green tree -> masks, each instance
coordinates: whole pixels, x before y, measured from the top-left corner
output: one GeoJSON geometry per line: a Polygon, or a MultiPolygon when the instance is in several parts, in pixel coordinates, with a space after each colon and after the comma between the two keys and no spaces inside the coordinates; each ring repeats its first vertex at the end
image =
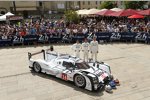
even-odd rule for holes
{"type": "Polygon", "coordinates": [[[80,18],[79,17],[77,13],[75,11],[71,10],[67,10],[66,12],[65,10],[65,15],[66,21],[71,22],[78,23],[80,18]]]}
{"type": "Polygon", "coordinates": [[[144,9],[144,5],[149,1],[124,1],[124,5],[126,9],[144,9]]]}
{"type": "Polygon", "coordinates": [[[102,4],[100,5],[100,9],[106,8],[104,9],[110,9],[116,7],[116,3],[113,1],[106,1],[102,2],[102,4]]]}

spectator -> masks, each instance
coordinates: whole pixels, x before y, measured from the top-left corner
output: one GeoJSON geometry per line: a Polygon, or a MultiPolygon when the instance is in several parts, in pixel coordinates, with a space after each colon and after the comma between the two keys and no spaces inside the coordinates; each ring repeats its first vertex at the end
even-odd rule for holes
{"type": "Polygon", "coordinates": [[[36,29],[33,27],[31,27],[30,31],[29,29],[29,34],[34,35],[36,34],[36,29]]]}

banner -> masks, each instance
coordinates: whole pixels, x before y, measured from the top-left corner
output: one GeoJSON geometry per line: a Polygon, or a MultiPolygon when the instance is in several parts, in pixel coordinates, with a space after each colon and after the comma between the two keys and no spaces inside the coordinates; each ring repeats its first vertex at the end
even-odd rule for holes
{"type": "Polygon", "coordinates": [[[84,34],[77,34],[72,37],[72,42],[76,42],[78,39],[79,41],[80,42],[84,41],[84,38],[86,38],[86,35],[84,34]]]}
{"type": "Polygon", "coordinates": [[[121,33],[113,32],[112,32],[110,37],[110,41],[120,40],[121,38],[121,33]]]}
{"type": "Polygon", "coordinates": [[[103,40],[108,41],[110,40],[111,34],[107,32],[104,32],[100,33],[96,33],[97,41],[103,40]]]}
{"type": "Polygon", "coordinates": [[[13,36],[12,39],[12,43],[15,44],[22,44],[24,42],[24,38],[20,36],[13,36]]]}
{"type": "Polygon", "coordinates": [[[150,43],[150,34],[148,34],[147,38],[146,42],[147,40],[147,43],[150,43]]]}
{"type": "MultiPolygon", "coordinates": [[[[34,42],[39,43],[54,43],[63,42],[63,39],[64,37],[60,35],[50,34],[46,35],[48,34],[44,34],[42,35],[29,35],[23,36],[23,37],[18,35],[14,36],[0,36],[0,46],[10,45],[21,44],[36,43],[34,42]]],[[[107,32],[100,32],[102,33],[97,33],[95,34],[96,36],[98,41],[104,40],[107,41],[133,41],[137,42],[141,41],[146,43],[150,43],[150,35],[149,33],[141,32],[136,33],[126,32],[118,33],[120,32],[111,32],[113,33],[107,32]]],[[[91,41],[94,35],[94,34],[90,34],[88,37],[86,34],[77,34],[75,35],[66,37],[68,38],[70,42],[68,43],[73,43],[77,41],[78,39],[80,43],[84,41],[84,38],[88,38],[89,41],[91,41]]]]}
{"type": "Polygon", "coordinates": [[[23,16],[6,16],[6,19],[11,21],[14,20],[22,20],[23,18],[23,16]]]}
{"type": "Polygon", "coordinates": [[[59,36],[55,35],[48,35],[49,39],[47,40],[52,43],[56,43],[62,41],[62,37],[58,35],[59,36]]]}
{"type": "Polygon", "coordinates": [[[0,36],[0,46],[7,45],[12,45],[12,37],[6,36],[0,36]]]}
{"type": "Polygon", "coordinates": [[[141,32],[137,33],[136,34],[135,39],[136,43],[138,41],[142,41],[146,42],[148,37],[148,33],[144,33],[141,32]]]}
{"type": "Polygon", "coordinates": [[[23,37],[24,39],[23,43],[26,44],[36,42],[38,42],[38,37],[40,36],[36,35],[27,35],[23,37]]]}
{"type": "Polygon", "coordinates": [[[39,35],[38,38],[38,42],[43,42],[41,43],[45,42],[48,42],[49,38],[49,36],[45,34],[41,35],[39,35]]]}
{"type": "Polygon", "coordinates": [[[124,32],[119,34],[121,35],[121,36],[120,40],[127,41],[134,41],[135,39],[136,33],[124,32]]]}

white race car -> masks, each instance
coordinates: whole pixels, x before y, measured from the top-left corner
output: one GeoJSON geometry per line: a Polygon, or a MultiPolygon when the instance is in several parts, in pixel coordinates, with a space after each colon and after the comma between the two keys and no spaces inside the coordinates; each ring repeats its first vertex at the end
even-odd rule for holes
{"type": "Polygon", "coordinates": [[[67,54],[59,54],[55,52],[50,52],[47,50],[42,50],[41,52],[33,53],[34,54],[28,53],[29,63],[29,67],[34,70],[34,71],[39,73],[40,72],[48,74],[53,75],[66,81],[70,81],[74,82],[77,87],[81,87],[91,91],[93,90],[97,90],[101,88],[106,84],[108,83],[111,77],[111,73],[110,68],[107,64],[103,63],[93,63],[91,62],[87,63],[82,60],[82,59],[71,56],[67,54]],[[35,59],[37,60],[32,59],[32,56],[40,53],[43,53],[43,59],[35,59]]]}

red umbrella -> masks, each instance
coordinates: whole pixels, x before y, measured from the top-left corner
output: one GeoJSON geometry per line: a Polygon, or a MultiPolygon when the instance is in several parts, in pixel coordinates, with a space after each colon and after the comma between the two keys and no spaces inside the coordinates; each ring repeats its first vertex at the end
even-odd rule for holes
{"type": "Polygon", "coordinates": [[[140,13],[136,10],[131,9],[127,9],[126,12],[127,13],[129,13],[128,16],[136,14],[138,14],[140,13]]]}
{"type": "Polygon", "coordinates": [[[142,15],[150,15],[150,9],[145,10],[140,11],[138,12],[142,15]]]}
{"type": "Polygon", "coordinates": [[[132,19],[136,18],[134,19],[139,18],[144,18],[144,16],[140,15],[134,15],[127,17],[132,19]]]}
{"type": "Polygon", "coordinates": [[[118,16],[116,17],[123,16],[129,16],[134,14],[138,14],[138,11],[130,9],[126,9],[128,10],[123,10],[109,14],[109,16],[118,16]]]}
{"type": "Polygon", "coordinates": [[[125,10],[121,10],[121,11],[114,12],[108,15],[111,16],[127,16],[125,15],[124,14],[125,10]]]}
{"type": "Polygon", "coordinates": [[[96,15],[100,15],[107,16],[112,13],[116,11],[108,10],[104,10],[102,11],[101,11],[97,13],[96,14],[96,15]]]}

